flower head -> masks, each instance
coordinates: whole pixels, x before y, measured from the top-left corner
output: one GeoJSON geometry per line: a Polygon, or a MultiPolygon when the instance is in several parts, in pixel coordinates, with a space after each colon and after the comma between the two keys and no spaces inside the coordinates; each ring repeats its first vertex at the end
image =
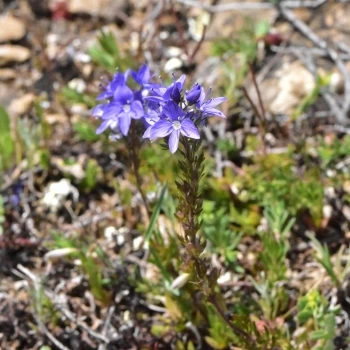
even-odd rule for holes
{"type": "Polygon", "coordinates": [[[196,127],[193,122],[189,119],[187,113],[184,112],[177,104],[172,101],[168,101],[164,106],[159,120],[150,126],[146,136],[143,137],[148,137],[152,140],[159,138],[165,137],[170,135],[169,140],[169,148],[171,153],[175,153],[178,147],[179,139],[181,134],[186,137],[197,139],[199,139],[200,135],[196,127]]]}
{"type": "Polygon", "coordinates": [[[118,136],[118,132],[127,137],[132,119],[141,120],[146,128],[143,138],[148,138],[152,141],[159,138],[169,137],[168,144],[171,153],[177,152],[180,136],[199,140],[200,136],[197,128],[206,125],[206,118],[212,116],[226,117],[223,113],[214,107],[226,100],[226,97],[209,98],[210,92],[206,95],[203,87],[197,83],[184,93],[184,87],[186,80],[186,75],[182,75],[177,80],[173,74],[173,81],[169,86],[161,85],[151,82],[152,75],[148,66],[144,64],[137,71],[129,70],[123,73],[117,72],[110,83],[105,85],[102,93],[98,96],[97,100],[106,99],[106,103],[98,104],[92,111],[92,115],[100,119],[101,123],[95,132],[101,133],[109,129],[118,136]],[[140,87],[134,91],[128,85],[129,74],[140,87]]]}
{"type": "Polygon", "coordinates": [[[147,97],[144,98],[147,99],[147,100],[164,104],[169,101],[172,101],[178,104],[180,102],[181,98],[181,93],[186,80],[186,75],[182,75],[180,78],[175,81],[175,77],[173,82],[168,88],[164,87],[153,88],[151,91],[151,95],[147,97]]]}
{"type": "Polygon", "coordinates": [[[121,73],[117,72],[114,76],[111,82],[110,82],[104,87],[104,91],[98,95],[97,100],[107,99],[112,98],[114,94],[116,89],[120,86],[121,86],[125,85],[128,78],[129,72],[130,71],[125,71],[127,72],[121,73]]]}
{"type": "Polygon", "coordinates": [[[131,71],[131,75],[135,82],[142,86],[149,83],[149,82],[151,78],[151,73],[149,67],[145,64],[141,66],[138,71],[131,71]]]}
{"type": "Polygon", "coordinates": [[[91,113],[102,120],[100,127],[96,131],[98,134],[103,132],[109,128],[116,133],[119,130],[125,137],[127,135],[131,124],[131,119],[139,119],[143,117],[145,113],[142,103],[134,98],[134,94],[132,90],[124,84],[115,89],[112,102],[102,105],[97,105],[91,113]]]}

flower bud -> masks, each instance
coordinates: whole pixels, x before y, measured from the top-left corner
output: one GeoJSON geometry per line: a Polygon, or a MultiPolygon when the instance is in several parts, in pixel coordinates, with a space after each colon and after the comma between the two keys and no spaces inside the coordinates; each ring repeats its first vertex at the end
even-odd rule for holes
{"type": "Polygon", "coordinates": [[[198,83],[194,85],[191,90],[187,91],[186,92],[186,100],[190,103],[188,104],[192,105],[198,102],[199,98],[200,98],[201,92],[202,91],[201,87],[198,83]]]}

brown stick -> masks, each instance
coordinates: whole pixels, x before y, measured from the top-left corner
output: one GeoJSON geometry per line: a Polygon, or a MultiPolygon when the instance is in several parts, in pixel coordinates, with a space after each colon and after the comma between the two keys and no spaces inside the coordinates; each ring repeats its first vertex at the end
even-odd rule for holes
{"type": "Polygon", "coordinates": [[[215,295],[211,295],[208,299],[210,303],[214,306],[216,310],[220,315],[225,322],[232,330],[235,334],[237,334],[243,338],[251,348],[252,344],[252,340],[250,338],[249,334],[232,323],[225,314],[223,310],[221,308],[216,299],[215,295]]]}

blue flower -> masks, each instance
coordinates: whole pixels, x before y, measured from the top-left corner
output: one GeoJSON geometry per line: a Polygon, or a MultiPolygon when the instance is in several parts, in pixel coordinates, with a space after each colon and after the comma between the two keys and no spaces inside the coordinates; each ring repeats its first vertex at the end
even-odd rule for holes
{"type": "Polygon", "coordinates": [[[142,86],[148,84],[151,78],[151,73],[149,67],[145,64],[141,66],[138,71],[131,71],[131,75],[135,82],[142,86]]]}
{"type": "Polygon", "coordinates": [[[96,131],[97,135],[110,128],[114,132],[120,131],[125,137],[127,135],[129,130],[132,119],[139,119],[143,117],[145,113],[142,103],[138,100],[134,98],[134,94],[132,90],[125,85],[122,85],[117,87],[114,93],[114,97],[112,101],[106,104],[99,105],[94,108],[91,114],[101,119],[102,123],[96,131]]]}
{"type": "Polygon", "coordinates": [[[199,99],[197,103],[196,104],[197,110],[201,112],[203,117],[217,116],[222,118],[226,118],[226,116],[219,110],[213,107],[215,107],[228,99],[226,97],[222,97],[212,98],[205,101],[205,94],[204,89],[205,88],[201,87],[201,91],[199,99]]]}
{"type": "Polygon", "coordinates": [[[151,141],[160,138],[170,135],[168,144],[171,153],[175,153],[178,148],[179,139],[181,134],[185,136],[190,138],[199,139],[200,135],[196,127],[185,112],[173,101],[169,101],[162,107],[162,113],[159,120],[157,121],[146,130],[144,137],[149,137],[151,141]]]}
{"type": "Polygon", "coordinates": [[[129,72],[129,70],[125,71],[127,72],[121,73],[117,72],[114,76],[111,82],[106,85],[103,92],[99,94],[96,100],[109,99],[113,97],[116,89],[120,86],[122,86],[126,84],[128,78],[129,72]]]}
{"type": "Polygon", "coordinates": [[[202,93],[202,87],[197,82],[192,88],[191,90],[187,91],[186,92],[186,99],[190,106],[191,105],[196,104],[199,100],[202,93]]]}
{"type": "Polygon", "coordinates": [[[181,100],[181,93],[186,80],[186,75],[182,75],[176,82],[174,77],[174,82],[167,88],[163,87],[155,88],[151,89],[151,95],[144,98],[147,100],[164,104],[169,101],[172,101],[178,104],[181,100]]]}

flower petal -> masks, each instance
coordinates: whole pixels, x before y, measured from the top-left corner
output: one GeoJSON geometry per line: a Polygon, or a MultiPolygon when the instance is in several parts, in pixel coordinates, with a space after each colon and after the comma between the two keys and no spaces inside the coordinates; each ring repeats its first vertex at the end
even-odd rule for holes
{"type": "Polygon", "coordinates": [[[198,130],[192,121],[188,119],[185,119],[181,124],[181,134],[182,134],[187,137],[195,139],[199,139],[200,137],[198,130]]]}
{"type": "Polygon", "coordinates": [[[132,101],[133,99],[133,93],[131,89],[128,86],[124,85],[120,85],[115,89],[114,96],[115,100],[120,103],[125,104],[132,101]]]}
{"type": "Polygon", "coordinates": [[[160,120],[154,124],[150,132],[150,139],[153,140],[157,138],[161,138],[166,136],[170,134],[172,132],[173,128],[171,123],[167,121],[161,120],[160,120]]]}
{"type": "Polygon", "coordinates": [[[122,105],[118,103],[111,103],[107,105],[106,106],[106,107],[102,116],[101,117],[101,118],[106,120],[107,119],[115,118],[121,113],[122,109],[122,105]]]}
{"type": "Polygon", "coordinates": [[[108,105],[106,104],[100,104],[96,106],[91,110],[91,115],[95,117],[101,117],[104,113],[105,110],[108,105]]]}
{"type": "Polygon", "coordinates": [[[168,101],[163,108],[162,112],[169,118],[174,121],[176,121],[180,119],[185,115],[185,113],[177,104],[172,101],[168,101]]]}
{"type": "Polygon", "coordinates": [[[225,97],[218,97],[209,100],[203,103],[202,107],[206,109],[207,108],[213,108],[225,101],[228,99],[225,97]]]}
{"type": "Polygon", "coordinates": [[[169,143],[168,141],[170,151],[172,154],[175,153],[178,148],[178,147],[180,132],[179,130],[174,130],[171,134],[169,138],[169,143]]]}
{"type": "Polygon", "coordinates": [[[150,134],[151,136],[150,132],[151,134],[151,130],[153,126],[154,125],[150,125],[145,131],[142,137],[143,138],[149,138],[150,140],[150,134]]]}
{"type": "Polygon", "coordinates": [[[160,103],[165,102],[163,97],[161,96],[157,96],[153,95],[151,96],[147,96],[143,98],[143,99],[148,101],[160,103]]]}
{"type": "Polygon", "coordinates": [[[175,84],[176,84],[179,90],[181,91],[186,81],[186,76],[184,73],[183,76],[182,74],[178,80],[177,80],[175,84]]]}
{"type": "Polygon", "coordinates": [[[131,110],[132,110],[134,115],[133,116],[132,115],[133,119],[138,119],[142,118],[145,114],[145,112],[141,102],[139,101],[133,101],[131,105],[131,110]]]}
{"type": "Polygon", "coordinates": [[[113,122],[113,120],[104,120],[97,129],[96,132],[97,136],[98,135],[102,133],[109,128],[109,127],[113,122]]]}
{"type": "Polygon", "coordinates": [[[124,113],[120,115],[119,122],[119,126],[121,133],[125,136],[127,135],[130,127],[131,122],[131,118],[129,114],[128,113],[124,113]]]}
{"type": "Polygon", "coordinates": [[[97,101],[100,100],[106,99],[112,97],[113,95],[113,91],[106,90],[106,91],[101,92],[96,98],[97,101]]]}
{"type": "Polygon", "coordinates": [[[215,116],[223,118],[227,118],[226,117],[224,114],[224,113],[217,109],[213,108],[205,108],[207,109],[203,109],[203,111],[204,117],[215,116]]]}

